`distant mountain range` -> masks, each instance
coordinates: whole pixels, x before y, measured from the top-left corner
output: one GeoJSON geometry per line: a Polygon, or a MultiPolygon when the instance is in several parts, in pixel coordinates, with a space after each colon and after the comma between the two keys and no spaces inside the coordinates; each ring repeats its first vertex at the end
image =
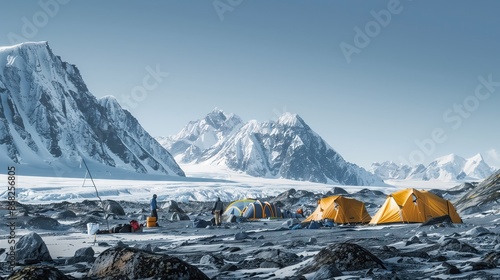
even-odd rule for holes
{"type": "Polygon", "coordinates": [[[257,177],[278,178],[325,183],[335,183],[347,185],[365,185],[384,184],[381,179],[362,168],[346,161],[317,134],[297,114],[285,113],[276,121],[269,121],[260,123],[256,121],[243,122],[239,117],[233,114],[225,114],[222,110],[215,109],[202,119],[189,122],[178,134],[168,137],[159,137],[155,138],[180,162],[187,163],[204,163],[218,166],[222,166],[257,177]]]}
{"type": "Polygon", "coordinates": [[[388,161],[381,163],[373,163],[370,169],[371,172],[376,175],[385,180],[390,179],[405,179],[422,180],[426,181],[431,180],[449,181],[464,180],[481,180],[486,178],[495,172],[495,168],[490,167],[484,160],[480,153],[468,159],[452,154],[451,154],[436,159],[426,166],[422,165],[413,166],[413,167],[388,161]]]}
{"type": "Polygon", "coordinates": [[[92,166],[95,172],[106,170],[109,173],[126,170],[134,173],[184,176],[184,173],[169,153],[143,129],[136,119],[127,111],[123,110],[113,96],[98,99],[90,93],[77,67],[61,60],[59,56],[54,55],[47,42],[25,43],[10,47],[0,47],[0,161],[3,166],[14,164],[24,175],[73,176],[77,173],[83,176],[85,172],[78,169],[83,158],[92,166]]]}

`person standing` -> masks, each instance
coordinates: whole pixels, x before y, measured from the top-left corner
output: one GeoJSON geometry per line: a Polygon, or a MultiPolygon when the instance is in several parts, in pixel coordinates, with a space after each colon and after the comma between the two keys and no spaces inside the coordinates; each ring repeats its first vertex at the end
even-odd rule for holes
{"type": "Polygon", "coordinates": [[[215,224],[216,226],[220,226],[222,224],[221,220],[221,216],[223,212],[224,207],[222,202],[218,196],[217,201],[216,201],[212,210],[212,214],[214,215],[215,220],[215,224]]]}
{"type": "Polygon", "coordinates": [[[157,195],[155,194],[153,194],[153,198],[152,198],[150,203],[151,207],[151,217],[155,217],[156,219],[156,226],[158,226],[158,219],[157,208],[158,210],[157,203],[157,199],[156,201],[157,195]]]}

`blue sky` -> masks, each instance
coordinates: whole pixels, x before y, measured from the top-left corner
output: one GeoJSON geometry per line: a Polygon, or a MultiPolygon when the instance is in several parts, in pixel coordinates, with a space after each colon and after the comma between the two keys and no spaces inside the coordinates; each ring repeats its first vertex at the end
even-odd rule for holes
{"type": "Polygon", "coordinates": [[[0,1],[0,45],[9,45],[17,41],[48,41],[55,54],[78,66],[91,92],[98,97],[112,94],[135,115],[144,127],[154,136],[176,134],[188,121],[201,118],[215,107],[240,116],[245,120],[256,119],[260,121],[274,119],[284,111],[296,112],[320,135],[347,160],[367,168],[373,161],[419,162],[427,163],[437,157],[451,153],[469,157],[481,152],[489,164],[500,167],[500,132],[498,128],[500,93],[500,36],[500,3],[496,1],[296,1],[234,0],[198,1],[108,1],[43,0],[39,1],[0,1]]]}

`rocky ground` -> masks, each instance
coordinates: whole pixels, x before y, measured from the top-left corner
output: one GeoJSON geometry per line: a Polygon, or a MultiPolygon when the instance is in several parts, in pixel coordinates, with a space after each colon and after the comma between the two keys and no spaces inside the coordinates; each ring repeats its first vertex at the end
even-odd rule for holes
{"type": "MultiPolygon", "coordinates": [[[[1,276],[10,279],[172,279],[453,279],[500,279],[500,213],[494,209],[462,217],[464,224],[452,224],[445,222],[429,225],[413,224],[381,226],[335,226],[330,228],[290,230],[290,226],[300,221],[294,220],[266,220],[226,223],[221,227],[193,228],[195,219],[209,220],[212,203],[187,203],[165,202],[160,213],[160,228],[145,228],[142,232],[103,234],[97,235],[94,241],[86,233],[88,223],[99,223],[101,229],[127,223],[133,219],[143,222],[149,213],[147,204],[122,201],[104,201],[104,212],[97,201],[85,201],[78,203],[56,203],[45,205],[16,205],[19,236],[23,235],[18,242],[16,273],[11,273],[6,262],[1,263],[1,276]]],[[[269,201],[280,201],[282,207],[292,209],[299,204],[312,211],[317,196],[312,193],[292,190],[269,201]]],[[[0,241],[0,260],[4,261],[8,254],[7,235],[2,233],[0,241]]],[[[363,192],[356,194],[371,196],[374,205],[386,195],[363,192]]],[[[2,216],[6,215],[6,203],[1,206],[2,216]]]]}

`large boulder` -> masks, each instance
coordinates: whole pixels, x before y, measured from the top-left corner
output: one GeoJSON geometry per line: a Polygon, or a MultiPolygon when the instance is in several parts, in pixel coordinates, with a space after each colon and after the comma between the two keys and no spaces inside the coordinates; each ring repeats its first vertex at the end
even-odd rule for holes
{"type": "Polygon", "coordinates": [[[373,268],[381,268],[386,269],[382,261],[366,249],[356,244],[347,242],[345,243],[340,243],[332,244],[322,249],[313,259],[310,265],[308,265],[300,270],[298,274],[305,274],[318,271],[323,266],[328,266],[333,265],[341,271],[354,271],[373,268]]]}
{"type": "Polygon", "coordinates": [[[95,253],[92,247],[87,247],[85,248],[81,248],[76,251],[73,257],[66,260],[65,264],[73,264],[81,262],[94,262],[96,258],[94,256],[95,253]]]}
{"type": "Polygon", "coordinates": [[[51,217],[57,220],[60,220],[73,219],[77,218],[77,216],[73,211],[69,210],[65,210],[63,211],[55,214],[51,217]]]}
{"type": "Polygon", "coordinates": [[[12,280],[36,280],[40,279],[49,280],[67,280],[75,278],[70,278],[62,273],[61,271],[54,267],[44,266],[28,266],[18,270],[14,271],[11,275],[9,275],[7,279],[12,280]]]}
{"type": "Polygon", "coordinates": [[[114,247],[103,252],[99,255],[88,273],[88,277],[95,277],[101,279],[119,279],[127,278],[134,279],[142,279],[154,277],[156,279],[170,279],[174,280],[191,279],[209,279],[206,275],[197,268],[177,258],[166,255],[161,255],[148,252],[133,248],[125,247],[114,247]]]}
{"type": "Polygon", "coordinates": [[[181,209],[176,201],[172,200],[165,202],[162,207],[162,209],[166,210],[168,212],[174,213],[172,212],[179,213],[185,213],[185,211],[181,209]]]}
{"type": "Polygon", "coordinates": [[[328,266],[323,266],[315,273],[311,279],[314,280],[318,280],[333,279],[336,277],[338,277],[343,276],[342,272],[341,272],[337,269],[335,265],[326,265],[328,266]]]}
{"type": "Polygon", "coordinates": [[[52,258],[46,245],[42,238],[35,232],[30,232],[30,233],[21,237],[15,246],[16,260],[17,262],[30,263],[38,263],[44,261],[52,261],[52,258]]]}
{"type": "Polygon", "coordinates": [[[117,202],[113,200],[104,200],[102,204],[103,204],[103,208],[107,214],[114,214],[120,216],[124,216],[125,214],[125,212],[121,205],[117,202]]]}
{"type": "Polygon", "coordinates": [[[462,242],[455,238],[444,238],[439,240],[440,249],[444,251],[449,251],[464,252],[478,254],[479,252],[477,249],[466,243],[462,242]]]}

